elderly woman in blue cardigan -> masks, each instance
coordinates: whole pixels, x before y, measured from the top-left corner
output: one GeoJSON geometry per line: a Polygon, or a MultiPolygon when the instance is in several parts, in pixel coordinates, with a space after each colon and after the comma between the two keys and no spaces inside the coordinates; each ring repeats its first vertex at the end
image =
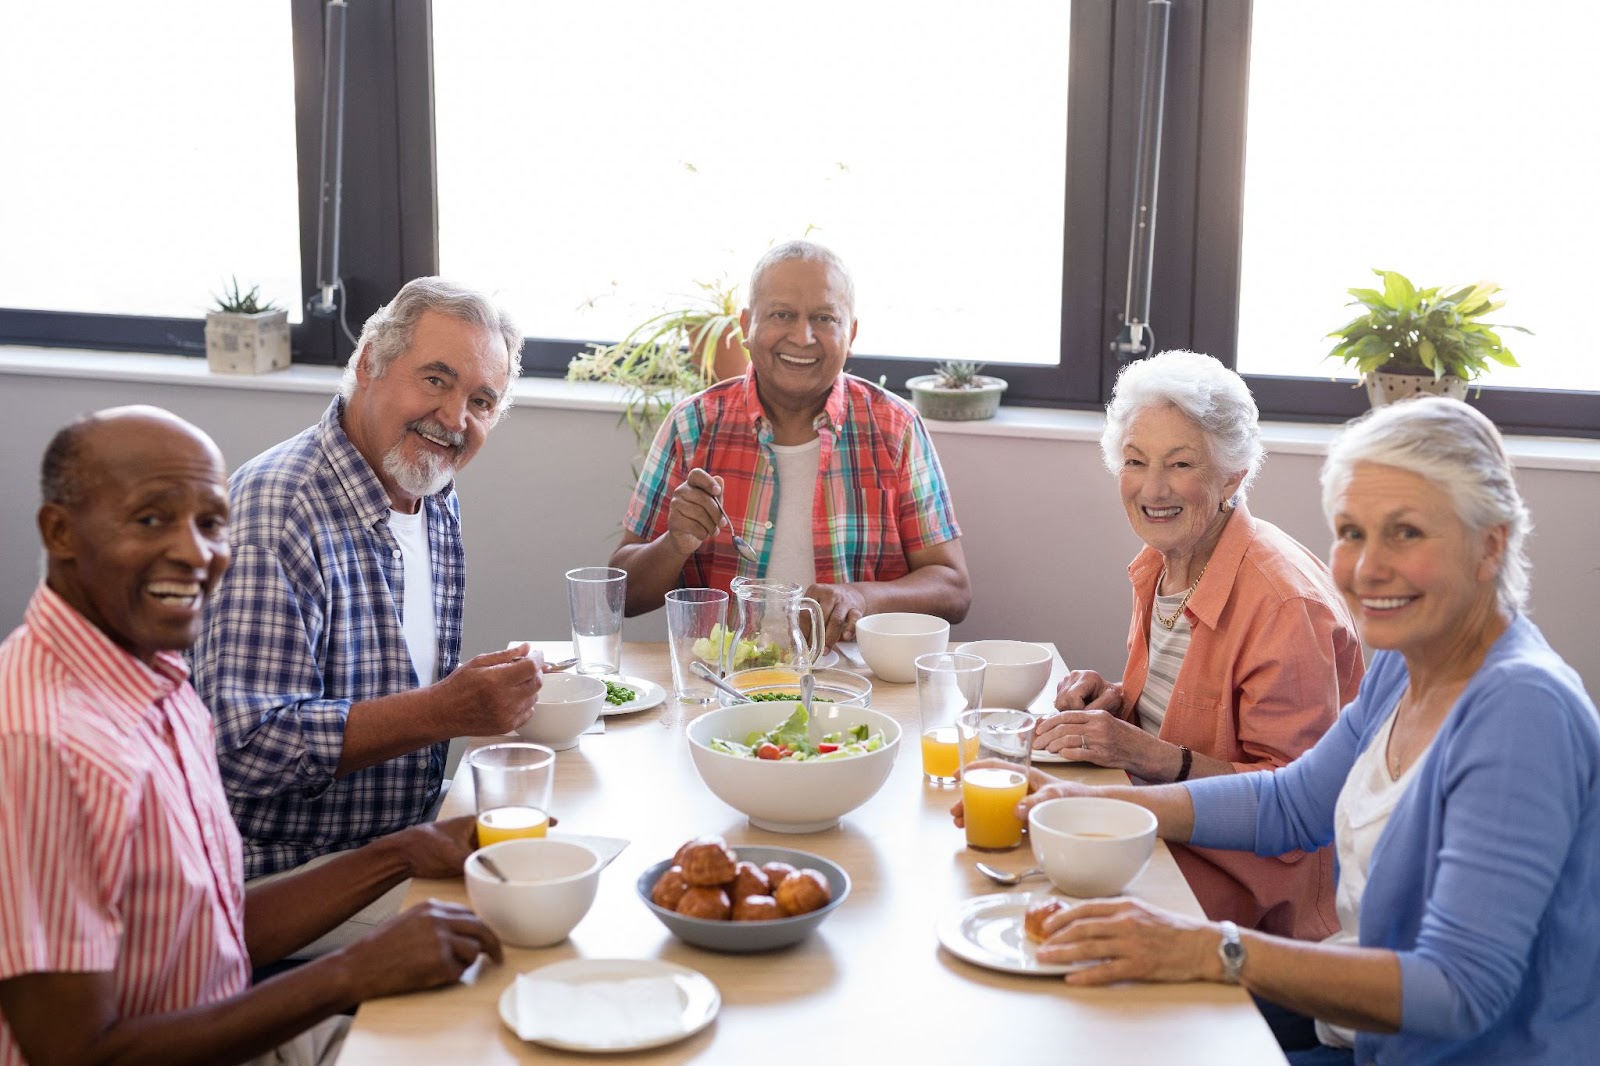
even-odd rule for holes
{"type": "Polygon", "coordinates": [[[1281,770],[1134,789],[1090,789],[1037,775],[1027,806],[1064,794],[1106,793],[1150,808],[1165,839],[1272,854],[1335,843],[1338,862],[1337,908],[1342,932],[1321,943],[1296,941],[1172,915],[1131,900],[1087,902],[1053,915],[1041,960],[1092,963],[1066,978],[1073,985],[1125,980],[1224,980],[1318,1019],[1319,1046],[1289,1054],[1294,1063],[1570,1063],[1594,1060],[1600,1035],[1600,750],[1600,718],[1578,679],[1523,612],[1529,584],[1523,544],[1530,523],[1496,428],[1477,411],[1457,401],[1427,397],[1378,409],[1349,426],[1330,450],[1323,473],[1323,500],[1335,536],[1330,565],[1373,657],[1357,696],[1324,739],[1281,770]]]}

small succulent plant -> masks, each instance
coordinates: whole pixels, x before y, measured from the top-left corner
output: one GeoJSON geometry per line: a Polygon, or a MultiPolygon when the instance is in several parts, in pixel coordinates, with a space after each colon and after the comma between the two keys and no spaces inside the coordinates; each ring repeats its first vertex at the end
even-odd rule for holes
{"type": "Polygon", "coordinates": [[[262,301],[260,297],[259,286],[254,286],[247,292],[243,291],[235,275],[231,280],[231,285],[220,294],[213,296],[214,310],[226,313],[251,314],[278,310],[277,305],[271,301],[262,301]]]}
{"type": "Polygon", "coordinates": [[[966,389],[981,388],[984,382],[979,373],[985,364],[971,361],[946,361],[937,364],[934,369],[938,377],[936,387],[950,389],[966,389]]]}

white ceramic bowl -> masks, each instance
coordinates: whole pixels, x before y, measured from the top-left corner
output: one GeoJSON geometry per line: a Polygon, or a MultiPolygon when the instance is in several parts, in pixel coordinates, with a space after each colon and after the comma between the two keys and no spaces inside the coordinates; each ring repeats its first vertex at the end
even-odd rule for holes
{"type": "Polygon", "coordinates": [[[1057,889],[1068,895],[1083,898],[1116,895],[1143,871],[1153,852],[1157,823],[1154,815],[1143,807],[1116,798],[1075,796],[1047,800],[1029,809],[1029,838],[1035,858],[1057,889]]]}
{"type": "Polygon", "coordinates": [[[564,673],[544,674],[533,715],[515,731],[524,738],[557,750],[570,749],[578,743],[578,738],[596,721],[605,705],[606,689],[604,681],[594,676],[564,673]]]}
{"type": "Polygon", "coordinates": [[[878,750],[854,757],[803,762],[762,760],[721,753],[710,748],[712,739],[731,739],[743,743],[751,732],[765,732],[792,715],[796,702],[774,701],[712,709],[691,722],[686,730],[692,760],[703,781],[718,798],[746,815],[756,827],[782,833],[810,833],[833,827],[843,815],[862,805],[877,792],[889,775],[902,738],[900,725],[887,714],[858,706],[814,704],[810,726],[812,740],[865,722],[871,732],[883,732],[885,743],[878,750]]]}
{"type": "Polygon", "coordinates": [[[907,684],[916,681],[915,659],[921,655],[946,650],[949,638],[949,622],[934,615],[910,613],[884,613],[860,617],[856,624],[857,644],[862,657],[877,676],[885,682],[907,684]]]}
{"type": "Polygon", "coordinates": [[[540,947],[562,942],[591,908],[604,862],[601,855],[582,843],[548,837],[506,840],[475,851],[468,857],[464,873],[468,896],[475,913],[506,943],[522,947],[540,947]],[[478,860],[486,855],[509,880],[499,882],[478,860]]]}
{"type": "Polygon", "coordinates": [[[956,647],[955,652],[980,656],[986,663],[983,686],[983,706],[1027,710],[1044,690],[1050,676],[1052,661],[1050,650],[1040,645],[1022,641],[997,639],[968,642],[956,647]]]}

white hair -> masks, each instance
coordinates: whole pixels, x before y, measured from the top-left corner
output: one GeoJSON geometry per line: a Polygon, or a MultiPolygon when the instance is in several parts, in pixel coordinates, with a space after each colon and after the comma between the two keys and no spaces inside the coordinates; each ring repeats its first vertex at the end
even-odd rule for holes
{"type": "Polygon", "coordinates": [[[805,240],[791,240],[774,247],[764,254],[752,271],[749,286],[749,306],[753,308],[756,303],[760,282],[766,271],[782,262],[797,260],[821,264],[837,272],[843,284],[847,314],[854,321],[855,290],[853,280],[840,258],[828,248],[805,240]]]}
{"type": "Polygon", "coordinates": [[[404,285],[391,301],[377,310],[367,319],[355,348],[346,365],[338,391],[348,404],[357,386],[356,373],[364,351],[368,357],[368,371],[374,377],[382,377],[391,363],[411,347],[418,322],[425,313],[434,311],[501,334],[508,354],[508,376],[496,413],[497,422],[511,407],[512,385],[521,374],[521,333],[510,315],[496,306],[485,294],[442,278],[429,276],[416,278],[404,285]]]}
{"type": "Polygon", "coordinates": [[[1118,475],[1123,465],[1123,447],[1131,422],[1144,410],[1165,405],[1174,407],[1199,426],[1207,440],[1210,457],[1224,473],[1224,479],[1242,471],[1244,476],[1230,502],[1242,503],[1266,455],[1260,436],[1257,405],[1242,378],[1212,357],[1186,350],[1172,350],[1132,363],[1120,371],[1106,413],[1100,448],[1108,471],[1118,475]]]}
{"type": "Polygon", "coordinates": [[[1499,604],[1509,612],[1524,609],[1530,589],[1530,567],[1525,544],[1532,520],[1517,487],[1512,466],[1497,428],[1486,416],[1466,403],[1446,397],[1423,396],[1376,408],[1349,423],[1331,446],[1320,475],[1324,512],[1331,522],[1337,497],[1359,463],[1373,463],[1407,471],[1434,483],[1448,495],[1460,520],[1476,534],[1501,524],[1507,528],[1506,546],[1495,584],[1499,604]]]}

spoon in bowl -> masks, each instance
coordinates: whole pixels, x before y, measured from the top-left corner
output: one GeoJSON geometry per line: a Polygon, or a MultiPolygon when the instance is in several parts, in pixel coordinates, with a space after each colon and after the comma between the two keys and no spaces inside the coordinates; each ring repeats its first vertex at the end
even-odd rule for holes
{"type": "Polygon", "coordinates": [[[696,658],[690,662],[691,672],[704,679],[724,693],[733,697],[740,702],[746,702],[746,695],[725,681],[703,660],[696,658]]]}
{"type": "Polygon", "coordinates": [[[711,497],[723,519],[727,523],[733,545],[740,556],[750,563],[755,564],[759,563],[759,556],[745,540],[737,534],[722,505],[720,497],[713,496],[711,497]]]}
{"type": "Polygon", "coordinates": [[[509,879],[498,867],[493,861],[481,853],[477,855],[477,860],[484,869],[500,881],[509,883],[509,879]]]}
{"type": "Polygon", "coordinates": [[[1015,885],[1028,878],[1035,876],[1044,876],[1044,870],[1038,867],[1030,868],[1017,873],[1011,873],[994,867],[980,861],[975,864],[978,871],[986,877],[999,884],[1009,886],[1015,885]]]}

